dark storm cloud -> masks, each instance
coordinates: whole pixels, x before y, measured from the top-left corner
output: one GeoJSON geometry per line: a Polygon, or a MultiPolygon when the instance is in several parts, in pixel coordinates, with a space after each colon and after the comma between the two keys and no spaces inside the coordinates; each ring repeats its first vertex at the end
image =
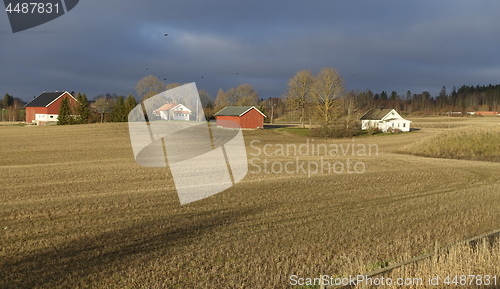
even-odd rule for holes
{"type": "Polygon", "coordinates": [[[43,91],[56,90],[82,91],[91,97],[106,92],[124,94],[135,93],[135,85],[140,78],[152,74],[169,82],[195,82],[214,96],[219,88],[226,89],[244,83],[253,84],[262,97],[280,96],[286,88],[286,82],[297,70],[310,69],[314,72],[325,66],[335,67],[345,79],[347,90],[371,89],[375,92],[395,90],[402,94],[409,90],[417,94],[425,90],[435,95],[444,84],[451,90],[452,85],[498,83],[499,61],[496,51],[498,45],[500,4],[495,1],[248,1],[132,1],[88,1],[81,1],[70,13],[46,24],[24,32],[12,34],[5,13],[0,14],[1,33],[0,76],[0,93],[10,93],[27,100],[43,91]]]}

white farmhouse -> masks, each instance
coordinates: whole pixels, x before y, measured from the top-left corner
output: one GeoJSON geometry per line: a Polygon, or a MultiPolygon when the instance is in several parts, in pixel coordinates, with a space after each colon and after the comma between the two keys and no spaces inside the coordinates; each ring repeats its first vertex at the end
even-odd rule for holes
{"type": "Polygon", "coordinates": [[[410,132],[410,125],[411,121],[403,119],[394,109],[370,109],[360,118],[362,125],[362,129],[365,130],[369,129],[371,127],[380,129],[382,132],[386,132],[390,129],[398,129],[404,132],[410,132]]]}
{"type": "Polygon", "coordinates": [[[153,111],[154,115],[162,117],[161,118],[161,119],[168,120],[176,120],[189,121],[192,111],[182,104],[166,104],[153,111]]]}

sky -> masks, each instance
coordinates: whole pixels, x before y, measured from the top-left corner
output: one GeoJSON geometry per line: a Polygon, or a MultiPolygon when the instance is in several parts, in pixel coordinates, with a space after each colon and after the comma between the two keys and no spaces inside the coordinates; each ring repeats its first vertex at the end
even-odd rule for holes
{"type": "Polygon", "coordinates": [[[168,83],[196,82],[198,89],[205,89],[214,99],[219,89],[225,90],[246,83],[253,85],[261,98],[280,97],[286,90],[288,80],[298,71],[307,69],[316,74],[323,67],[334,67],[345,80],[346,91],[362,91],[370,89],[375,93],[396,91],[400,94],[428,92],[435,97],[444,85],[450,93],[453,86],[500,84],[500,1],[492,0],[461,1],[457,0],[393,0],[309,0],[266,1],[202,0],[147,0],[81,0],[75,8],[59,18],[28,30],[12,33],[6,11],[0,11],[0,97],[7,93],[27,101],[45,91],[72,91],[86,93],[89,100],[100,94],[113,93],[124,95],[136,94],[135,86],[140,79],[151,74],[168,83]]]}

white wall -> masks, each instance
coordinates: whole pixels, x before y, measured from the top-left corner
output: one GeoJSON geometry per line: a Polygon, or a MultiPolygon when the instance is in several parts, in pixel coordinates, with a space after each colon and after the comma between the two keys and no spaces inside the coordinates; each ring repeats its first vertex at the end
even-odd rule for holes
{"type": "Polygon", "coordinates": [[[170,115],[170,120],[178,120],[189,121],[190,114],[181,113],[178,111],[160,111],[160,115],[162,119],[167,120],[169,119],[169,113],[170,115]]]}
{"type": "Polygon", "coordinates": [[[407,120],[401,119],[395,119],[393,120],[386,121],[372,120],[362,120],[362,129],[365,130],[369,129],[371,127],[375,127],[379,128],[382,132],[387,132],[388,128],[397,129],[404,132],[409,132],[410,130],[410,126],[411,122],[407,120]]]}
{"type": "Polygon", "coordinates": [[[58,115],[56,114],[35,114],[35,121],[44,121],[48,122],[53,121],[57,121],[58,119],[58,115]]]}

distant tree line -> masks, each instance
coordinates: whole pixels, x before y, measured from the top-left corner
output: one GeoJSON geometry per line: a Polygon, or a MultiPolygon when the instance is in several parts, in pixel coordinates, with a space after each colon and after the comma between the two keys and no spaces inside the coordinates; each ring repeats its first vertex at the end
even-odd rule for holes
{"type": "MultiPolygon", "coordinates": [[[[227,106],[254,106],[267,115],[266,122],[298,122],[304,127],[311,125],[322,128],[325,135],[349,135],[358,133],[360,116],[370,108],[394,108],[403,115],[442,115],[451,112],[461,112],[464,116],[469,111],[498,111],[500,102],[500,85],[472,86],[464,85],[457,89],[454,85],[450,93],[444,85],[438,95],[433,97],[429,92],[413,93],[409,90],[404,94],[399,94],[395,91],[374,93],[370,90],[345,92],[342,78],[334,68],[325,67],[315,75],[309,70],[298,71],[287,83],[287,89],[282,96],[273,97],[263,100],[252,85],[244,84],[225,90],[220,89],[214,100],[203,88],[198,91],[206,119],[213,119],[216,112],[227,106]]],[[[85,94],[77,93],[77,105],[72,107],[66,101],[61,104],[59,124],[77,124],[99,122],[126,122],[130,111],[138,104],[135,97],[131,94],[127,97],[108,93],[95,96],[90,102],[85,94]]],[[[138,98],[141,102],[161,92],[182,85],[178,83],[166,83],[151,74],[138,81],[136,88],[138,98]]],[[[23,118],[20,112],[26,103],[6,93],[0,105],[2,109],[2,120],[19,120],[23,118]]],[[[193,104],[187,104],[189,108],[193,104]]]]}
{"type": "Polygon", "coordinates": [[[125,99],[122,95],[110,94],[109,93],[96,96],[93,101],[88,101],[86,94],[82,94],[79,92],[76,97],[76,105],[71,106],[68,98],[63,98],[60,106],[58,120],[58,125],[63,125],[82,124],[108,121],[117,122],[126,122],[128,118],[128,114],[137,104],[135,97],[131,94],[125,99]]]}
{"type": "Polygon", "coordinates": [[[408,90],[403,96],[394,91],[389,94],[385,91],[375,94],[370,90],[358,93],[353,93],[356,100],[356,107],[361,110],[366,110],[370,108],[380,108],[378,107],[392,108],[404,113],[418,115],[434,115],[445,114],[449,112],[460,112],[464,115],[469,111],[498,111],[500,102],[500,85],[491,85],[485,86],[470,86],[464,85],[457,90],[454,85],[450,94],[444,85],[438,95],[434,97],[427,91],[418,94],[414,94],[408,90]]]}
{"type": "Polygon", "coordinates": [[[26,103],[19,98],[6,93],[4,96],[3,100],[0,104],[0,109],[1,107],[0,114],[1,112],[0,121],[18,121],[24,118],[23,110],[22,109],[26,103]]]}
{"type": "Polygon", "coordinates": [[[96,99],[90,106],[94,115],[94,121],[101,122],[101,123],[106,121],[113,122],[126,122],[128,119],[128,114],[137,104],[135,97],[131,94],[126,98],[121,95],[116,96],[116,94],[111,95],[109,94],[96,96],[96,99]]]}

